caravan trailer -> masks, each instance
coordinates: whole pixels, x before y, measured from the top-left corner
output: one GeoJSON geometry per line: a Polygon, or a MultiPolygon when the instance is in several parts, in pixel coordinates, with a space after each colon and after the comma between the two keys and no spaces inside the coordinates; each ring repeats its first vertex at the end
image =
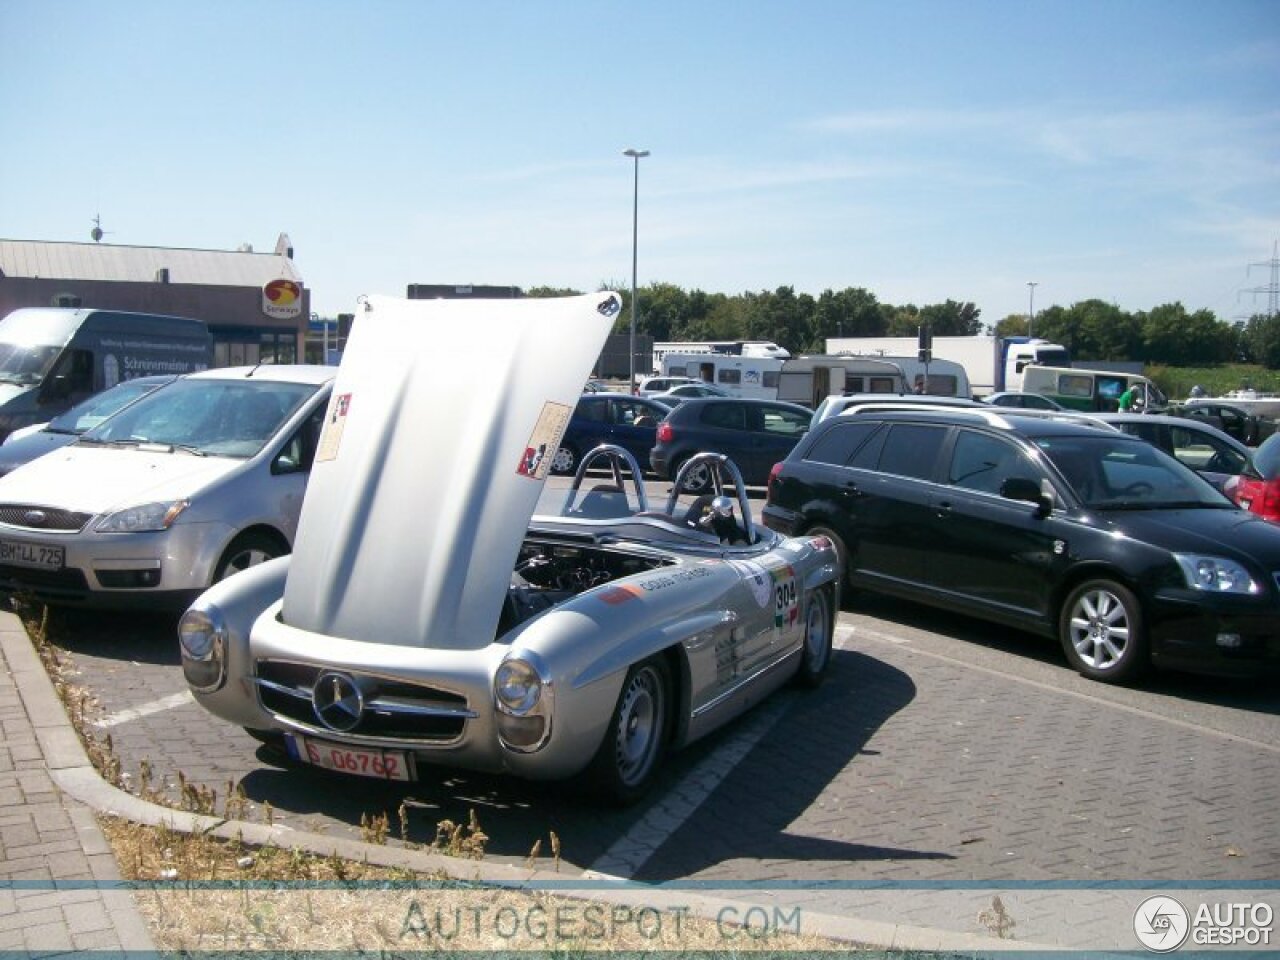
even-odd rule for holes
{"type": "Polygon", "coordinates": [[[785,362],[779,359],[764,357],[755,358],[720,354],[680,354],[668,353],[662,360],[662,375],[667,376],[685,376],[716,385],[736,396],[770,400],[777,399],[779,374],[785,362]]]}

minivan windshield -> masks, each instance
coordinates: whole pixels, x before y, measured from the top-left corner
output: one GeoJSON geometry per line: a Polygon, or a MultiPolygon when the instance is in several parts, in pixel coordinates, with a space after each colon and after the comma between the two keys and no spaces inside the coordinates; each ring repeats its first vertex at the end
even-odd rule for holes
{"type": "Polygon", "coordinates": [[[304,402],[320,388],[316,385],[241,378],[231,379],[196,378],[179,380],[164,389],[146,396],[80,437],[80,443],[126,445],[166,445],[176,450],[208,455],[247,458],[256,454],[304,402]]]}
{"type": "Polygon", "coordinates": [[[31,385],[41,383],[63,349],[62,345],[36,344],[28,344],[9,342],[0,342],[0,382],[4,382],[22,385],[31,385]]]}
{"type": "Polygon", "coordinates": [[[1233,503],[1191,469],[1147,442],[1125,435],[1100,433],[1096,436],[1053,436],[1033,439],[1086,506],[1103,510],[1139,510],[1205,508],[1237,509],[1233,503]]]}
{"type": "Polygon", "coordinates": [[[96,426],[131,402],[173,379],[147,377],[122,382],[91,397],[51,420],[46,428],[48,432],[79,435],[96,426]]]}

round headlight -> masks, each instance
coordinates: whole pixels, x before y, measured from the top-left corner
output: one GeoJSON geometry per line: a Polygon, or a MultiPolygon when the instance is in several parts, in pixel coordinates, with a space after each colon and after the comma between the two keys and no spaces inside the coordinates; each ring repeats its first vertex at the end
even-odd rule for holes
{"type": "Polygon", "coordinates": [[[502,707],[514,713],[524,713],[534,708],[540,699],[542,690],[542,680],[535,668],[526,661],[518,659],[507,659],[499,667],[495,676],[495,696],[502,707]]]}
{"type": "Polygon", "coordinates": [[[178,627],[179,640],[185,655],[191,659],[199,661],[207,659],[212,652],[215,640],[221,631],[208,610],[192,608],[186,611],[181,618],[178,627]]]}

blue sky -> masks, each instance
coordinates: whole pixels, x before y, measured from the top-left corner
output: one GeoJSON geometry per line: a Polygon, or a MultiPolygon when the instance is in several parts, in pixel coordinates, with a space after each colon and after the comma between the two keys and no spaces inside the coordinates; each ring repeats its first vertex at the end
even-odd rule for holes
{"type": "Polygon", "coordinates": [[[1230,319],[1266,309],[1267,299],[1243,291],[1269,285],[1273,244],[1280,239],[1280,3],[1275,0],[1004,0],[1000,2],[487,2],[80,2],[76,0],[0,0],[0,238],[85,241],[98,213],[110,243],[266,251],[287,231],[319,313],[349,312],[361,293],[403,294],[407,283],[480,283],[576,287],[631,283],[633,162],[621,154],[632,146],[652,151],[639,165],[639,280],[730,293],[792,285],[801,293],[863,286],[891,304],[974,300],[987,323],[1028,309],[1028,281],[1036,281],[1035,309],[1097,297],[1135,311],[1174,301],[1230,319]]]}

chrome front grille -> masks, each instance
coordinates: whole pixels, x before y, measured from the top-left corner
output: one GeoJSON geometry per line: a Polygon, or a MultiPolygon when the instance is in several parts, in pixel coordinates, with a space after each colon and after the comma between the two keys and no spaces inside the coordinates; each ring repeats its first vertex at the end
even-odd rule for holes
{"type": "MultiPolygon", "coordinates": [[[[419,742],[435,746],[455,741],[461,736],[467,720],[476,716],[463,696],[437,687],[381,677],[356,671],[338,670],[359,688],[363,706],[359,722],[343,733],[349,736],[419,742]]],[[[335,732],[320,719],[314,704],[316,681],[332,668],[277,660],[260,659],[256,663],[255,685],[264,708],[293,725],[314,731],[321,736],[335,732]]]]}
{"type": "Polygon", "coordinates": [[[92,517],[92,514],[34,505],[12,504],[0,504],[0,524],[34,530],[44,530],[76,532],[82,529],[92,517]]]}

